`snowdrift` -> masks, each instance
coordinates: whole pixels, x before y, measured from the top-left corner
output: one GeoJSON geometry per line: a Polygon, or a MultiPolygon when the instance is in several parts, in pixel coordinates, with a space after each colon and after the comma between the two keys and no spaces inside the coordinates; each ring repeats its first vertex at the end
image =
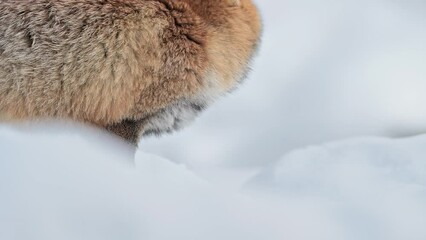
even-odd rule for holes
{"type": "Polygon", "coordinates": [[[133,149],[108,135],[87,127],[57,124],[57,128],[50,126],[24,127],[0,126],[0,239],[88,239],[115,239],[119,240],[144,239],[254,239],[294,239],[306,240],[327,239],[387,239],[426,239],[426,155],[426,136],[397,140],[381,138],[365,138],[309,147],[290,152],[274,163],[266,166],[254,177],[232,191],[226,185],[204,179],[181,164],[139,151],[133,156],[133,149]]]}

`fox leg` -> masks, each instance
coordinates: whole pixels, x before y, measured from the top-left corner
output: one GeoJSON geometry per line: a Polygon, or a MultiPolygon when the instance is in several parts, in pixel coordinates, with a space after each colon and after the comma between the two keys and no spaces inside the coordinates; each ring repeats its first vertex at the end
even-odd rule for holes
{"type": "Polygon", "coordinates": [[[105,127],[108,131],[122,138],[133,145],[137,145],[143,130],[144,120],[122,120],[124,121],[114,124],[105,127]]]}

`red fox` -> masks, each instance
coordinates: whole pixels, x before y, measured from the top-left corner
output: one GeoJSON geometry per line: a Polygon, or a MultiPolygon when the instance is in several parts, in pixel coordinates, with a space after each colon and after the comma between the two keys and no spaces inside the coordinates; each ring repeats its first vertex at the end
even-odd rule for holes
{"type": "Polygon", "coordinates": [[[249,63],[259,43],[261,32],[261,20],[257,9],[251,0],[33,0],[29,1],[15,0],[0,0],[0,116],[5,121],[49,119],[70,119],[76,121],[90,123],[108,130],[136,145],[141,136],[169,132],[179,129],[189,122],[218,97],[231,90],[245,77],[249,63]]]}

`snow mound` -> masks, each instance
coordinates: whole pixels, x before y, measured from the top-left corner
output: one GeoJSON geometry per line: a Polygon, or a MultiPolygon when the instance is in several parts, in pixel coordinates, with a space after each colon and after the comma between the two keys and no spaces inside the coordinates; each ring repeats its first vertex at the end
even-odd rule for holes
{"type": "Polygon", "coordinates": [[[86,127],[57,125],[56,131],[40,126],[21,128],[0,125],[0,240],[35,239],[127,240],[140,239],[158,240],[167,239],[226,239],[271,240],[364,239],[385,240],[400,239],[426,239],[426,161],[425,136],[401,140],[371,138],[347,141],[302,149],[289,153],[275,164],[265,167],[261,173],[246,183],[238,190],[230,190],[223,184],[212,183],[180,164],[152,155],[138,151],[134,160],[132,148],[107,135],[86,127]]]}
{"type": "Polygon", "coordinates": [[[344,239],[426,239],[426,135],[399,140],[394,140],[382,138],[373,138],[357,139],[310,147],[294,151],[286,155],[278,162],[268,167],[264,171],[251,181],[249,185],[268,194],[272,194],[288,206],[292,204],[297,205],[316,206],[320,209],[326,211],[336,225],[347,234],[344,239]]]}

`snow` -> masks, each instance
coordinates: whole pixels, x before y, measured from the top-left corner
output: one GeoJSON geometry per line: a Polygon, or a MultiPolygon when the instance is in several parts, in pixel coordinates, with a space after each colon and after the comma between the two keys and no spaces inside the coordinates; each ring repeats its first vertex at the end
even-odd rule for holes
{"type": "Polygon", "coordinates": [[[305,201],[307,205],[318,205],[323,209],[327,209],[327,213],[340,228],[349,233],[344,239],[426,239],[426,163],[425,159],[426,153],[426,135],[400,140],[393,140],[382,138],[357,139],[322,145],[308,147],[294,151],[286,155],[279,161],[262,172],[253,182],[257,184],[258,189],[266,189],[274,194],[282,196],[287,200],[292,200],[298,203],[305,201]]]}
{"type": "Polygon", "coordinates": [[[100,135],[92,128],[69,125],[61,126],[65,134],[59,135],[50,126],[26,127],[24,131],[14,126],[4,126],[0,128],[0,150],[5,157],[0,158],[0,239],[127,239],[271,239],[330,239],[370,239],[379,240],[426,239],[426,166],[425,155],[426,135],[400,140],[392,140],[384,138],[364,138],[308,147],[290,152],[275,163],[264,167],[261,172],[241,185],[238,190],[231,190],[223,183],[219,184],[208,181],[181,165],[157,156],[138,151],[133,162],[132,149],[105,134],[100,135]]]}
{"type": "Polygon", "coordinates": [[[257,1],[264,17],[264,40],[250,78],[236,92],[217,102],[190,127],[173,135],[142,140],[137,150],[96,129],[71,123],[51,122],[12,125],[0,124],[0,240],[82,239],[123,240],[141,239],[154,240],[170,239],[319,240],[422,240],[426,239],[426,137],[426,111],[424,107],[426,84],[426,5],[424,1],[366,0],[319,1],[309,0],[257,1]]]}

